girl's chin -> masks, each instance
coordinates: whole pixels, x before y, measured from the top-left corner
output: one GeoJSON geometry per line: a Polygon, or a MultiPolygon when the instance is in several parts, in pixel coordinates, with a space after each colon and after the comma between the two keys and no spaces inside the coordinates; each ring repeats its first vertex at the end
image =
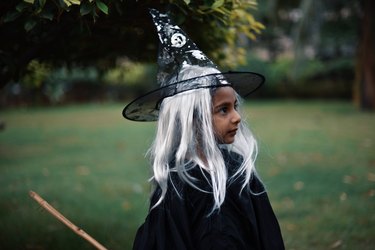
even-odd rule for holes
{"type": "Polygon", "coordinates": [[[235,139],[234,141],[234,137],[232,138],[227,138],[219,141],[219,144],[230,144],[234,143],[235,139]]]}
{"type": "Polygon", "coordinates": [[[231,136],[227,135],[229,136],[227,136],[224,138],[216,138],[217,142],[217,143],[222,144],[230,144],[234,143],[235,139],[235,135],[231,136]]]}

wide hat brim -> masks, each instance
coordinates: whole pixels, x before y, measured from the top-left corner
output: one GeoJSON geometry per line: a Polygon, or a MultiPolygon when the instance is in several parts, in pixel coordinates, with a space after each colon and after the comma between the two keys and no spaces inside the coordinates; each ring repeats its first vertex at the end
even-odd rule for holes
{"type": "Polygon", "coordinates": [[[135,121],[157,121],[161,104],[164,99],[187,91],[191,91],[196,89],[225,87],[230,86],[243,98],[245,98],[258,89],[264,84],[265,80],[264,76],[260,74],[252,72],[228,72],[224,73],[219,73],[209,74],[180,81],[158,88],[143,95],[130,102],[123,110],[122,114],[127,119],[135,121]]]}

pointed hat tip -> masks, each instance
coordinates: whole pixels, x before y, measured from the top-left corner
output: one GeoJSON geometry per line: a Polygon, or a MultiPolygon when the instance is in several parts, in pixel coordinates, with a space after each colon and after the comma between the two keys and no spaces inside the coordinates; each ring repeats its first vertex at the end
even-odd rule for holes
{"type": "Polygon", "coordinates": [[[169,18],[170,17],[166,14],[164,13],[162,13],[158,10],[153,8],[149,8],[149,12],[154,19],[157,17],[165,17],[169,18]]]}

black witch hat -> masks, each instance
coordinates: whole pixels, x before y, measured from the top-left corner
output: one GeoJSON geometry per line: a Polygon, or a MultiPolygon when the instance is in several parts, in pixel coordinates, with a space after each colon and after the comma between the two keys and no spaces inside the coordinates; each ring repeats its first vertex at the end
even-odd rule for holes
{"type": "Polygon", "coordinates": [[[231,72],[221,73],[216,66],[189,38],[181,28],[171,22],[170,18],[167,14],[163,14],[152,8],[150,12],[157,30],[159,39],[158,72],[157,76],[158,88],[134,100],[125,107],[123,111],[123,116],[129,120],[138,121],[154,121],[158,119],[158,115],[161,103],[166,98],[190,90],[205,88],[214,88],[226,86],[230,86],[234,88],[237,93],[243,97],[247,96],[256,90],[263,84],[265,79],[262,75],[251,72],[231,72]],[[187,79],[182,80],[178,77],[182,70],[190,66],[201,67],[203,71],[201,70],[187,79]]]}

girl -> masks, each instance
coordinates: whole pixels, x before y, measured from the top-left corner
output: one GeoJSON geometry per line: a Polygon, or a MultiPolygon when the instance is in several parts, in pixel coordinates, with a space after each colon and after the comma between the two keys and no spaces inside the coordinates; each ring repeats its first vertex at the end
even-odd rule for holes
{"type": "Polygon", "coordinates": [[[155,140],[149,151],[153,172],[152,182],[154,186],[149,213],[143,225],[139,228],[134,243],[133,249],[270,249],[275,250],[284,248],[283,242],[279,226],[270,204],[265,190],[256,173],[254,164],[257,153],[256,141],[241,117],[238,107],[241,101],[239,94],[245,96],[257,89],[265,81],[261,75],[249,72],[239,72],[221,73],[211,61],[191,42],[180,28],[170,22],[169,17],[152,9],[151,13],[158,31],[161,44],[159,59],[159,67],[158,80],[161,87],[137,99],[124,108],[123,115],[130,120],[147,121],[158,119],[158,126],[155,140]]]}

